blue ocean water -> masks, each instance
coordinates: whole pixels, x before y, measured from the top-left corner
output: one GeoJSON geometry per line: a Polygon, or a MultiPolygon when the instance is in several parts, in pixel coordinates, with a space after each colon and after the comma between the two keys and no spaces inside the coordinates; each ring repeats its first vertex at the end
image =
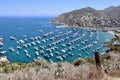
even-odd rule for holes
{"type": "Polygon", "coordinates": [[[82,57],[93,57],[94,55],[93,50],[94,50],[98,49],[97,52],[103,53],[108,49],[107,47],[103,47],[105,39],[110,41],[114,36],[113,35],[106,32],[100,32],[102,31],[96,32],[93,31],[93,32],[86,30],[82,29],[64,28],[57,28],[55,27],[59,25],[57,24],[52,24],[48,23],[54,18],[52,17],[12,17],[14,18],[10,17],[7,18],[3,17],[4,18],[0,18],[0,37],[3,37],[4,39],[4,46],[2,46],[3,50],[5,50],[8,52],[5,54],[0,54],[0,56],[7,56],[8,60],[11,62],[19,62],[28,63],[39,57],[46,59],[46,60],[55,62],[60,61],[57,57],[64,59],[61,61],[66,61],[71,62],[76,59],[82,57]],[[36,45],[35,45],[25,48],[23,45],[30,43],[34,41],[36,45]],[[93,42],[97,41],[97,43],[95,44],[91,47],[84,50],[82,49],[89,45],[93,43],[93,42]],[[62,39],[63,41],[55,45],[51,46],[48,46],[51,44],[57,42],[62,39]],[[16,42],[20,40],[24,40],[26,42],[23,44],[19,44],[16,42]],[[10,40],[10,36],[12,36],[16,38],[16,40],[10,40]],[[46,37],[42,36],[44,35],[51,32],[51,35],[50,35],[46,37]],[[15,51],[11,52],[9,49],[10,47],[14,48],[15,51]],[[52,38],[59,35],[61,35],[53,40],[50,40],[50,38],[52,38]],[[21,50],[17,49],[17,45],[23,48],[21,50]],[[28,57],[26,54],[25,50],[27,50],[27,53],[32,57],[28,57]],[[37,36],[38,36],[42,39],[35,39],[36,35],[37,36]],[[53,50],[50,52],[48,52],[47,49],[51,49],[52,48],[53,50]],[[42,49],[40,48],[40,46],[44,46],[46,48],[42,49]],[[30,40],[31,36],[35,40],[30,40]],[[45,53],[41,53],[40,50],[43,50],[44,52],[45,53]],[[71,43],[71,45],[67,45],[67,43],[71,43]],[[38,50],[34,50],[37,46],[38,50]],[[40,30],[44,32],[40,32],[37,30],[40,30]],[[38,40],[41,43],[37,43],[38,40]],[[57,47],[57,49],[53,49],[55,48],[53,47],[57,47]],[[40,55],[36,55],[37,52],[40,55]],[[90,36],[90,35],[92,35],[91,39],[90,36]],[[42,41],[45,40],[46,40],[46,42],[42,41]],[[82,42],[85,42],[83,45],[82,42]],[[65,46],[61,46],[64,45],[65,43],[65,46]],[[69,48],[72,47],[73,49],[69,48]],[[97,40],[98,37],[98,41],[97,40]],[[85,41],[86,39],[86,43],[85,41]],[[99,49],[97,48],[101,48],[99,49]],[[51,54],[52,52],[52,56],[51,54]],[[47,58],[46,56],[47,54],[47,58]],[[73,36],[75,37],[72,37],[73,36]],[[75,43],[72,43],[73,42],[75,43]],[[64,52],[65,51],[67,52],[64,52]],[[18,53],[20,54],[17,54],[18,53]]]}

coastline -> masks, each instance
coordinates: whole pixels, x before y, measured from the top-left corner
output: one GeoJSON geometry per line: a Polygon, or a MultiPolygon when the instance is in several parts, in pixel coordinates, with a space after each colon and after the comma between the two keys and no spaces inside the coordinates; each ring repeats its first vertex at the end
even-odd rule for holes
{"type": "Polygon", "coordinates": [[[114,31],[108,31],[108,33],[113,34],[111,35],[116,35],[114,31]]]}
{"type": "Polygon", "coordinates": [[[72,26],[65,25],[64,23],[55,23],[51,22],[51,24],[63,24],[59,26],[56,26],[56,28],[67,28],[65,27],[73,28],[77,28],[84,29],[90,31],[100,31],[107,32],[115,36],[119,36],[120,38],[120,31],[119,27],[114,27],[116,28],[112,27],[113,28],[107,27],[90,27],[92,26],[88,27],[89,26],[84,27],[72,26]]]}
{"type": "Polygon", "coordinates": [[[61,26],[56,26],[56,28],[65,28],[70,26],[64,25],[59,25],[61,26]]]}

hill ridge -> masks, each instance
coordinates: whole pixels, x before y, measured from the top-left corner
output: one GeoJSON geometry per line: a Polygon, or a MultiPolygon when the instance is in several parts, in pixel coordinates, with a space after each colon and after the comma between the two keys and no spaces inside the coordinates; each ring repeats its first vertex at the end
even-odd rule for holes
{"type": "Polygon", "coordinates": [[[59,23],[57,24],[61,23],[69,26],[76,27],[94,27],[92,26],[99,27],[105,27],[103,26],[108,27],[120,27],[120,6],[114,7],[116,6],[111,6],[113,7],[109,7],[103,10],[97,10],[91,7],[87,7],[80,9],[74,10],[70,12],[64,13],[60,15],[52,20],[52,23],[59,23]]]}

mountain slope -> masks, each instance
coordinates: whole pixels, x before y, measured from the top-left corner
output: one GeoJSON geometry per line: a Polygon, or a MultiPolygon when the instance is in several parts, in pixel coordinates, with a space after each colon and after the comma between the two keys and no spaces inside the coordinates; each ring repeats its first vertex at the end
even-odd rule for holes
{"type": "Polygon", "coordinates": [[[109,17],[118,21],[119,23],[120,21],[120,6],[116,7],[110,7],[104,10],[104,11],[108,17],[109,17]]]}
{"type": "Polygon", "coordinates": [[[57,17],[53,19],[52,23],[60,23],[70,26],[74,27],[78,27],[93,26],[108,26],[112,27],[113,26],[118,26],[116,27],[120,26],[119,21],[120,23],[120,7],[110,7],[103,10],[96,10],[90,7],[85,7],[87,8],[81,8],[83,9],[76,10],[66,13],[62,14],[57,17]]]}

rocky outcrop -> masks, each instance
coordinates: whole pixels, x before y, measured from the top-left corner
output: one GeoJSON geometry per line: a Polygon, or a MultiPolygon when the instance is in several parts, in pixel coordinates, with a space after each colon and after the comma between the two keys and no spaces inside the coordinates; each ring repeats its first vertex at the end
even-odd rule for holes
{"type": "Polygon", "coordinates": [[[87,8],[81,8],[83,9],[76,10],[66,13],[60,15],[52,20],[52,23],[58,23],[63,24],[74,27],[86,27],[84,26],[90,27],[91,25],[91,27],[95,26],[96,27],[100,26],[111,27],[119,27],[120,25],[120,7],[110,7],[103,10],[96,10],[90,7],[85,7],[87,8]]]}
{"type": "Polygon", "coordinates": [[[0,46],[3,46],[3,38],[0,37],[0,46]]]}
{"type": "Polygon", "coordinates": [[[0,63],[5,62],[5,63],[9,63],[9,62],[6,56],[2,56],[4,57],[0,57],[0,63]]]}

